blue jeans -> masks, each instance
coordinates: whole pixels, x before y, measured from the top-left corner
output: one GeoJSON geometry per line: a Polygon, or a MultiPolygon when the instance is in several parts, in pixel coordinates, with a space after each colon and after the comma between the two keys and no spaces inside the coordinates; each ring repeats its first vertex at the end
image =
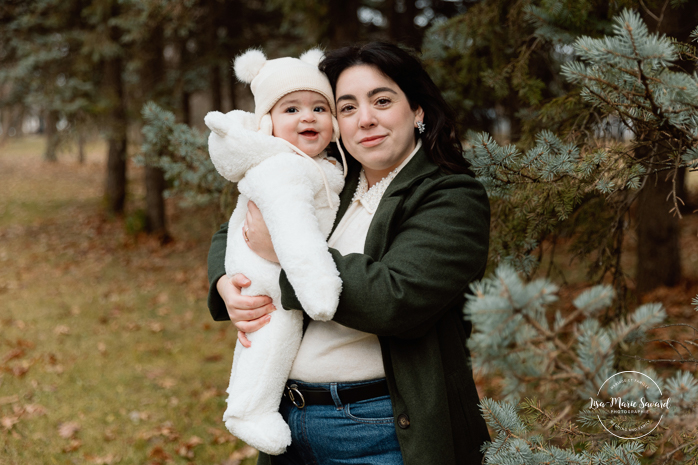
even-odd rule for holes
{"type": "Polygon", "coordinates": [[[292,443],[284,454],[274,457],[272,463],[282,465],[404,465],[396,433],[391,401],[388,395],[349,404],[342,404],[340,398],[342,389],[370,383],[374,381],[346,383],[305,383],[289,379],[288,384],[296,383],[300,388],[315,388],[324,387],[331,391],[335,405],[308,405],[301,409],[297,408],[286,398],[281,402],[280,413],[289,425],[292,433],[292,443]]]}

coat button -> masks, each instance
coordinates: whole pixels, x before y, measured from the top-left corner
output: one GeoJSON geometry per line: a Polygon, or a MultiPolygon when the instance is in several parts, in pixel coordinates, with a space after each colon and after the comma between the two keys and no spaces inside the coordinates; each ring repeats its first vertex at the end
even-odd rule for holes
{"type": "Polygon", "coordinates": [[[403,429],[407,429],[410,425],[410,421],[408,415],[403,413],[398,416],[398,426],[403,429]]]}

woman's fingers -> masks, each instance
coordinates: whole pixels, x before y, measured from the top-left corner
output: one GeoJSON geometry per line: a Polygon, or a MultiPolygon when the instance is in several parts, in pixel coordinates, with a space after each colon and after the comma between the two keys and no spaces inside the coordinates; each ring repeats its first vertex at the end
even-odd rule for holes
{"type": "Polygon", "coordinates": [[[239,288],[248,287],[251,283],[251,281],[244,275],[240,273],[239,273],[232,276],[231,281],[233,285],[239,288]]]}
{"type": "Polygon", "coordinates": [[[241,294],[242,288],[250,286],[250,281],[243,274],[236,274],[231,278],[224,276],[220,278],[217,284],[217,289],[221,297],[225,303],[232,321],[237,321],[241,317],[235,316],[230,312],[235,312],[239,310],[247,310],[256,309],[271,304],[272,300],[269,296],[246,296],[241,294]]]}
{"type": "Polygon", "coordinates": [[[240,331],[247,333],[252,333],[260,329],[270,322],[271,315],[265,315],[261,317],[253,320],[243,321],[236,323],[236,328],[240,331]]]}
{"type": "Polygon", "coordinates": [[[248,209],[246,215],[246,219],[243,226],[243,231],[247,246],[260,257],[272,262],[279,263],[268,229],[261,212],[254,202],[248,201],[247,205],[248,209]]]}
{"type": "Polygon", "coordinates": [[[251,347],[251,343],[244,332],[238,330],[238,339],[243,346],[243,347],[247,348],[251,347]]]}
{"type": "Polygon", "coordinates": [[[240,321],[235,325],[238,330],[238,339],[243,346],[243,347],[247,348],[251,347],[251,342],[247,337],[247,333],[251,333],[257,331],[270,322],[271,318],[271,315],[265,315],[261,317],[254,320],[244,321],[240,321]]]}

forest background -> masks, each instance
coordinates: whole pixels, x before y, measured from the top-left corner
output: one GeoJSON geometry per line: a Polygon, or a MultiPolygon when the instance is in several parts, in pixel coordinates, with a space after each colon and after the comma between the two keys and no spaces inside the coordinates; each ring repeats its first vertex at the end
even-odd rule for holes
{"type": "MultiPolygon", "coordinates": [[[[585,401],[580,386],[597,387],[601,374],[631,368],[648,370],[684,402],[682,413],[696,413],[696,314],[690,299],[698,293],[697,197],[691,172],[697,158],[695,44],[698,8],[687,0],[653,0],[331,1],[106,0],[6,1],[0,5],[0,293],[3,299],[0,371],[1,460],[19,464],[50,458],[56,463],[237,463],[253,461],[255,452],[229,436],[220,422],[235,336],[229,325],[210,322],[205,307],[205,257],[209,236],[232,209],[236,189],[216,175],[207,157],[203,117],[208,110],[253,109],[249,89],[234,81],[230,60],[251,46],[262,47],[270,57],[297,55],[317,44],[329,49],[358,41],[388,39],[420,50],[432,77],[456,111],[471,162],[488,189],[493,205],[491,272],[501,265],[492,284],[478,289],[468,312],[476,323],[473,350],[480,396],[519,403],[520,411],[488,412],[497,451],[532,451],[523,463],[536,463],[535,454],[554,455],[557,445],[581,453],[623,455],[622,462],[696,463],[695,420],[668,424],[641,442],[619,441],[579,425],[585,401]],[[509,296],[506,313],[498,302],[480,305],[485,319],[478,320],[477,302],[490,296],[509,296]],[[603,59],[609,52],[639,65],[631,69],[603,59]],[[538,336],[522,339],[513,328],[522,321],[538,336]],[[645,45],[646,51],[622,48],[627,37],[645,45]],[[532,371],[521,358],[530,348],[529,361],[551,369],[532,371]],[[619,37],[619,43],[589,41],[619,37]],[[546,441],[530,440],[540,431],[546,441]],[[650,83],[639,91],[634,82],[650,83]]],[[[491,447],[487,460],[502,461],[491,447]]]]}

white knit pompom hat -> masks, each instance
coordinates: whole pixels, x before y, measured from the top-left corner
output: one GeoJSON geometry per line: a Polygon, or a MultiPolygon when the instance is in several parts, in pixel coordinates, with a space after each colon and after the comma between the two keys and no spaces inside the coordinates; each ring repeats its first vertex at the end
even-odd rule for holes
{"type": "Polygon", "coordinates": [[[318,49],[312,49],[306,52],[299,58],[286,57],[268,60],[263,52],[257,49],[251,49],[234,59],[234,70],[237,77],[240,81],[249,84],[255,100],[255,114],[258,131],[271,135],[273,129],[270,115],[270,111],[280,98],[290,93],[303,90],[317,92],[327,99],[333,118],[333,142],[338,139],[339,132],[336,120],[336,111],[333,93],[328,77],[318,69],[318,65],[324,57],[324,53],[318,49]]]}

